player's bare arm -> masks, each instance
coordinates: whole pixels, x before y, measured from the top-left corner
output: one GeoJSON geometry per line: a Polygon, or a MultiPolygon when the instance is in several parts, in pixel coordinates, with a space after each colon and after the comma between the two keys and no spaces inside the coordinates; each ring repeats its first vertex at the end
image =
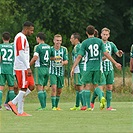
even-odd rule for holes
{"type": "Polygon", "coordinates": [[[31,76],[32,72],[30,68],[27,69],[28,73],[28,76],[31,76]]]}
{"type": "Polygon", "coordinates": [[[121,70],[121,64],[117,63],[107,52],[104,52],[104,54],[106,57],[107,58],[115,65],[117,69],[121,70]]]}
{"type": "Polygon", "coordinates": [[[38,58],[38,56],[33,56],[33,57],[30,62],[30,66],[32,66],[38,58]]]}
{"type": "Polygon", "coordinates": [[[120,50],[115,54],[119,57],[123,57],[122,56],[124,52],[121,50],[120,50]]]}
{"type": "Polygon", "coordinates": [[[133,73],[133,58],[130,58],[130,72],[133,73]]]}
{"type": "Polygon", "coordinates": [[[54,57],[50,57],[50,60],[56,60],[56,58],[54,57]]]}
{"type": "Polygon", "coordinates": [[[68,64],[68,60],[64,60],[63,62],[62,60],[62,65],[67,65],[68,64]]]}

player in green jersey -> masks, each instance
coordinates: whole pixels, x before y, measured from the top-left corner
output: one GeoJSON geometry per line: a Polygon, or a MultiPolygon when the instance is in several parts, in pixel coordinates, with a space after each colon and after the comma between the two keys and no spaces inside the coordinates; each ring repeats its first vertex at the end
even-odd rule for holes
{"type": "Polygon", "coordinates": [[[34,78],[38,93],[38,98],[40,102],[41,107],[40,107],[36,110],[45,110],[46,108],[46,93],[45,86],[47,85],[49,77],[49,70],[50,60],[51,50],[49,45],[45,43],[45,34],[43,32],[39,32],[36,37],[36,40],[37,42],[39,44],[34,47],[34,55],[30,62],[30,66],[31,65],[35,63],[34,74],[34,78]]]}
{"type": "Polygon", "coordinates": [[[58,106],[59,101],[63,86],[64,86],[64,65],[67,65],[68,63],[68,51],[66,47],[62,46],[61,47],[62,41],[62,36],[60,34],[56,34],[54,37],[53,42],[54,42],[54,46],[51,47],[51,55],[50,72],[50,84],[52,89],[51,96],[52,106],[52,110],[61,110],[58,106]]]}
{"type": "Polygon", "coordinates": [[[82,43],[81,50],[80,48],[79,54],[76,59],[72,67],[71,72],[71,76],[73,76],[74,72],[74,70],[77,65],[81,59],[85,54],[86,50],[88,54],[87,67],[87,69],[85,73],[83,73],[82,80],[82,81],[85,85],[86,90],[88,90],[88,92],[86,94],[86,99],[88,99],[87,104],[87,110],[91,111],[90,102],[90,92],[91,84],[95,85],[95,89],[99,98],[100,103],[100,107],[102,110],[105,106],[105,99],[102,95],[102,91],[101,90],[98,86],[98,85],[101,81],[102,65],[101,67],[102,59],[102,54],[103,54],[112,62],[113,62],[118,69],[121,69],[121,64],[118,63],[106,52],[105,47],[101,39],[94,37],[94,34],[95,30],[94,26],[90,25],[86,28],[86,33],[88,37],[88,39],[84,40],[82,43]]]}
{"type": "MultiPolygon", "coordinates": [[[[107,110],[115,110],[117,109],[113,109],[111,106],[112,95],[112,91],[114,80],[114,71],[112,62],[109,60],[105,58],[107,57],[103,57],[102,66],[103,66],[104,78],[104,82],[99,85],[101,85],[101,89],[103,89],[103,86],[105,83],[106,87],[106,96],[107,106],[107,110]]],[[[123,52],[122,50],[118,50],[116,46],[113,42],[109,41],[108,40],[109,36],[110,38],[110,31],[109,29],[105,27],[105,29],[104,27],[101,31],[101,35],[103,42],[105,46],[106,51],[111,55],[114,53],[119,57],[122,57],[123,52]]],[[[92,108],[94,108],[93,101],[94,101],[92,97],[92,101],[91,104],[92,108]]]]}
{"type": "Polygon", "coordinates": [[[130,56],[130,72],[133,73],[133,44],[131,45],[130,56]]]}
{"type": "MultiPolygon", "coordinates": [[[[6,83],[6,80],[9,87],[9,91],[7,93],[7,98],[5,99],[11,100],[15,97],[14,88],[14,72],[13,68],[14,56],[14,48],[13,44],[11,44],[9,43],[10,39],[10,33],[8,32],[4,32],[2,35],[3,44],[0,44],[0,109],[2,109],[1,104],[2,106],[2,96],[4,87],[6,83]]],[[[8,107],[8,105],[6,104],[3,105],[6,107],[8,107]]]]}
{"type": "MultiPolygon", "coordinates": [[[[132,85],[133,87],[133,44],[131,45],[130,56],[130,71],[132,74],[132,85]]],[[[133,95],[133,88],[132,88],[132,92],[131,92],[133,95]]]]}
{"type": "MultiPolygon", "coordinates": [[[[79,65],[76,66],[74,72],[74,84],[76,92],[76,105],[73,107],[69,109],[72,110],[80,110],[80,100],[83,107],[87,105],[85,104],[84,91],[84,86],[81,80],[81,79],[85,65],[86,65],[86,62],[85,57],[83,57],[79,64],[79,65]]],[[[74,47],[72,51],[72,56],[73,62],[74,62],[78,55],[78,53],[80,49],[82,44],[80,42],[80,37],[79,33],[73,33],[71,36],[70,40],[72,44],[73,46],[74,44],[74,47]]]]}

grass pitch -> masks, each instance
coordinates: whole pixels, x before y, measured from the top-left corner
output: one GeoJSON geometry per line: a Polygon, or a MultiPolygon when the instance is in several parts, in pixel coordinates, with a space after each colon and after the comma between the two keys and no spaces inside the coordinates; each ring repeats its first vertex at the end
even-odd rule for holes
{"type": "Polygon", "coordinates": [[[114,111],[108,111],[105,109],[101,111],[100,109],[99,111],[99,104],[100,103],[96,102],[94,111],[71,111],[68,109],[74,105],[74,103],[73,102],[70,102],[66,103],[60,103],[60,107],[64,110],[58,111],[52,111],[51,108],[51,103],[47,103],[47,108],[50,110],[44,111],[35,111],[36,108],[39,107],[39,103],[25,103],[25,111],[33,116],[29,117],[19,117],[15,115],[10,111],[8,111],[4,110],[0,111],[0,133],[121,133],[132,133],[133,131],[133,108],[132,110],[133,105],[132,102],[112,102],[112,106],[116,108],[118,110],[114,111]]]}

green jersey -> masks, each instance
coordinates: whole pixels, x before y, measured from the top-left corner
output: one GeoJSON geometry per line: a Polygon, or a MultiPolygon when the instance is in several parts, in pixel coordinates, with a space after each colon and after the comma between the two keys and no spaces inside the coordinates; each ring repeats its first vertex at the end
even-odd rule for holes
{"type": "MultiPolygon", "coordinates": [[[[108,41],[104,44],[105,46],[105,48],[107,52],[111,55],[114,53],[118,52],[118,50],[116,46],[113,42],[108,41]]],[[[107,59],[104,59],[106,60],[102,61],[103,69],[103,71],[108,71],[113,70],[113,65],[111,61],[107,59]]]]}
{"type": "MultiPolygon", "coordinates": [[[[76,67],[75,66],[74,73],[80,73],[83,69],[85,72],[86,68],[86,63],[87,59],[85,54],[84,58],[83,56],[82,59],[76,67]]],[[[78,53],[80,49],[82,44],[81,43],[77,43],[79,44],[75,45],[73,50],[72,51],[72,58],[73,62],[74,62],[78,55],[78,53]]]]}
{"type": "Polygon", "coordinates": [[[51,57],[55,57],[55,60],[50,61],[50,74],[53,74],[59,76],[64,76],[64,65],[63,67],[61,61],[64,60],[62,61],[68,60],[68,51],[66,47],[62,46],[61,46],[59,50],[56,50],[52,45],[51,50],[51,57]]]}
{"type": "Polygon", "coordinates": [[[132,44],[130,52],[130,57],[133,58],[133,44],[132,44]]]}
{"type": "Polygon", "coordinates": [[[51,49],[49,45],[44,43],[45,44],[40,44],[35,46],[34,49],[34,55],[38,56],[38,58],[36,62],[35,63],[35,67],[39,67],[48,66],[49,68],[50,63],[51,49]]]}
{"type": "Polygon", "coordinates": [[[104,45],[102,40],[98,38],[94,37],[90,38],[89,38],[83,41],[82,44],[80,51],[79,50],[79,55],[81,55],[83,57],[86,53],[87,51],[87,60],[88,58],[87,63],[87,70],[89,71],[93,71],[102,70],[102,53],[105,52],[106,52],[105,47],[105,45],[104,45]]]}
{"type": "Polygon", "coordinates": [[[0,54],[1,58],[0,67],[0,74],[14,74],[13,65],[14,67],[13,63],[14,65],[14,45],[9,43],[2,43],[4,44],[0,44],[0,54]]]}

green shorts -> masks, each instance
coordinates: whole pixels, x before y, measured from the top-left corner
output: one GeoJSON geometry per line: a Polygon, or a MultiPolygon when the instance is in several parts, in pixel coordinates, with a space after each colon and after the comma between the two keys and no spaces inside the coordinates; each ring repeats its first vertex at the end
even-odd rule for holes
{"type": "Polygon", "coordinates": [[[95,85],[99,84],[101,82],[102,72],[99,70],[95,71],[85,71],[83,74],[81,81],[85,84],[91,84],[91,83],[95,85]]]}
{"type": "Polygon", "coordinates": [[[101,78],[101,79],[98,85],[101,86],[106,85],[106,81],[104,73],[102,73],[101,78]]]}
{"type": "Polygon", "coordinates": [[[50,76],[50,85],[52,86],[53,85],[57,85],[57,88],[61,88],[60,89],[64,87],[64,76],[59,76],[52,74],[50,76]]]}
{"type": "Polygon", "coordinates": [[[74,73],[74,84],[77,85],[81,85],[79,86],[83,85],[82,81],[81,80],[82,74],[80,73],[74,73]]]}
{"type": "Polygon", "coordinates": [[[104,72],[105,80],[106,85],[111,84],[115,83],[114,82],[114,71],[112,70],[110,71],[106,71],[104,72]]]}
{"type": "Polygon", "coordinates": [[[5,86],[7,80],[8,87],[9,86],[11,87],[14,86],[14,75],[10,74],[0,74],[0,86],[5,86]]]}
{"type": "Polygon", "coordinates": [[[49,68],[44,66],[45,67],[35,67],[34,72],[34,76],[35,84],[38,85],[46,86],[48,82],[49,76],[49,68]]]}

